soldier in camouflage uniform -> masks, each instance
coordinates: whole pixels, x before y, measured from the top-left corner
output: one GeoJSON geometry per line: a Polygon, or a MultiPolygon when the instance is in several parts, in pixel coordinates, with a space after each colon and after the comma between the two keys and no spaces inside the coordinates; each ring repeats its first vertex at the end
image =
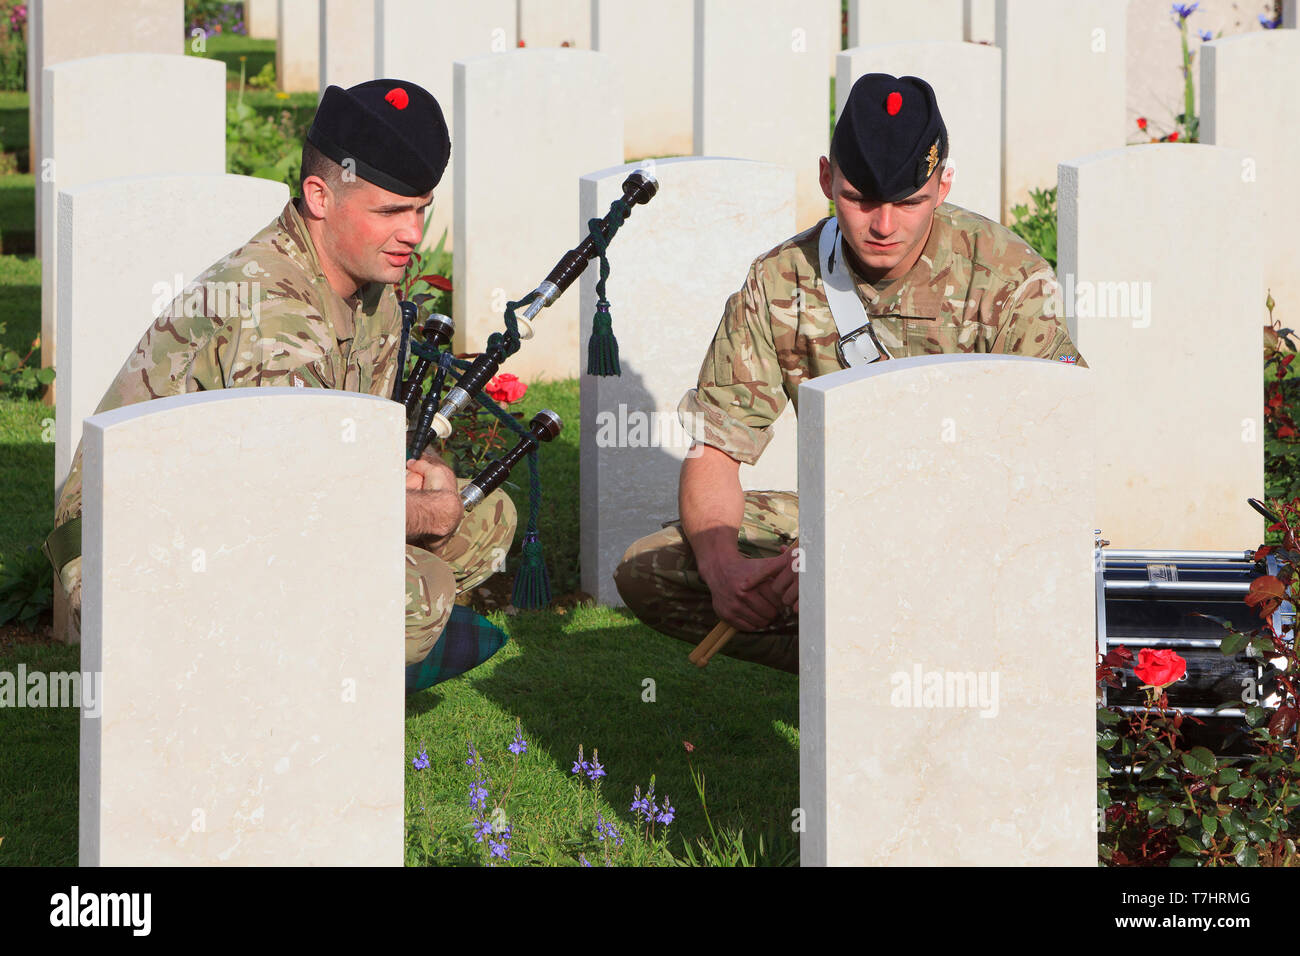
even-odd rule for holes
{"type": "MultiPolygon", "coordinates": [[[[399,280],[422,233],[425,210],[448,159],[447,127],[435,99],[417,85],[380,79],[347,90],[328,88],[303,150],[302,199],[290,201],[277,219],[242,246],[201,274],[152,324],[107,391],[96,413],[151,399],[210,389],[259,386],[336,388],[391,398],[398,375],[402,320],[392,283],[399,280]],[[345,178],[343,162],[350,160],[357,177],[345,178]]],[[[457,594],[471,589],[501,567],[516,526],[515,506],[502,491],[495,492],[465,517],[457,490],[469,481],[457,478],[438,456],[427,452],[421,461],[407,464],[406,664],[423,661],[442,633],[457,594]]],[[[80,446],[56,507],[56,528],[80,516],[82,504],[82,450],[80,446]]],[[[79,554],[55,570],[68,601],[73,627],[80,630],[81,560],[79,554]]]]}
{"type": "Polygon", "coordinates": [[[1054,302],[1055,276],[1050,266],[1017,236],[997,223],[943,202],[951,188],[947,135],[930,86],[918,78],[871,74],[859,79],[837,124],[829,157],[820,158],[822,187],[837,213],[754,260],[743,286],[730,297],[693,389],[678,406],[683,426],[696,443],[683,465],[679,498],[682,518],[629,546],[614,576],[623,601],[645,624],[695,645],[723,618],[738,629],[722,653],[798,673],[798,504],[794,492],[741,492],[739,463],[754,464],[771,438],[770,428],[790,401],[798,412],[799,383],[851,365],[823,282],[819,247],[823,228],[839,227],[845,259],[867,318],[866,332],[883,359],[942,353],[1014,354],[1081,364],[1054,302]]]}

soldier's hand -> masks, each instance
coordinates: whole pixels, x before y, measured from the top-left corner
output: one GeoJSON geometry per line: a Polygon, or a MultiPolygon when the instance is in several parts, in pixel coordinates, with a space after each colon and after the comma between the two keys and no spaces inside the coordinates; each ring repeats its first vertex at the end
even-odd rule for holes
{"type": "Polygon", "coordinates": [[[424,481],[424,477],[419,472],[414,470],[409,467],[411,463],[408,461],[408,466],[405,476],[405,487],[407,491],[418,491],[422,489],[424,481]]]}
{"type": "Polygon", "coordinates": [[[791,607],[797,614],[798,610],[798,573],[795,569],[798,545],[797,540],[784,548],[779,557],[783,560],[777,571],[767,580],[759,582],[755,587],[758,592],[763,594],[770,603],[778,603],[784,607],[791,607]]]}
{"type": "Polygon", "coordinates": [[[774,601],[760,586],[780,570],[781,563],[788,561],[783,555],[772,558],[756,559],[745,558],[738,555],[736,559],[715,567],[706,578],[712,594],[714,610],[720,618],[742,631],[756,631],[765,628],[783,612],[783,604],[778,600],[774,601]]]}
{"type": "Polygon", "coordinates": [[[448,466],[439,460],[432,460],[428,458],[423,458],[419,460],[407,460],[408,489],[428,491],[457,491],[457,484],[454,474],[448,466]],[[413,472],[421,477],[422,484],[412,489],[410,483],[410,476],[413,472]]]}

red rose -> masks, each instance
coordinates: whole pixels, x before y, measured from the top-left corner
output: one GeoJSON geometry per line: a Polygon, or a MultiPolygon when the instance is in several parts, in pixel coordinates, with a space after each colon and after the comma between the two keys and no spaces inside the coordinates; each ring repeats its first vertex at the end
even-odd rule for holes
{"type": "Polygon", "coordinates": [[[527,386],[523,383],[513,374],[504,373],[499,375],[491,380],[486,387],[485,390],[489,397],[501,404],[510,404],[522,398],[527,390],[527,386]]]}
{"type": "Polygon", "coordinates": [[[1134,673],[1143,684],[1158,688],[1162,688],[1177,681],[1185,675],[1187,667],[1186,660],[1173,651],[1165,649],[1157,650],[1142,648],[1139,652],[1139,663],[1134,669],[1134,673]]]}
{"type": "Polygon", "coordinates": [[[1136,122],[1139,129],[1142,130],[1146,130],[1148,123],[1145,117],[1139,117],[1136,122]]]}
{"type": "Polygon", "coordinates": [[[1169,133],[1168,141],[1172,142],[1176,142],[1179,137],[1179,133],[1176,131],[1169,133]]]}

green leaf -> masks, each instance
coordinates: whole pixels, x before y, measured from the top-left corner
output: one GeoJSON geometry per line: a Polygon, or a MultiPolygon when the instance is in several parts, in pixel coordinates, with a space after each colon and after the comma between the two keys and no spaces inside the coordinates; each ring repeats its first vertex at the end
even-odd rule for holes
{"type": "Polygon", "coordinates": [[[1216,763],[1216,759],[1213,753],[1203,746],[1194,748],[1190,751],[1182,754],[1182,763],[1185,769],[1197,776],[1207,776],[1213,773],[1216,763]]]}
{"type": "Polygon", "coordinates": [[[1257,705],[1251,705],[1246,708],[1245,712],[1247,724],[1253,728],[1258,726],[1266,719],[1267,715],[1266,711],[1261,707],[1257,705]]]}
{"type": "Polygon", "coordinates": [[[1197,867],[1198,861],[1193,857],[1188,856],[1184,854],[1179,854],[1172,858],[1169,865],[1172,867],[1197,867]]]}
{"type": "Polygon", "coordinates": [[[1258,866],[1258,852],[1256,848],[1252,846],[1247,846],[1235,853],[1235,858],[1239,866],[1248,867],[1253,867],[1258,866]]]}
{"type": "Polygon", "coordinates": [[[1177,837],[1177,844],[1187,853],[1196,856],[1200,854],[1202,849],[1194,840],[1184,834],[1177,837]]]}
{"type": "Polygon", "coordinates": [[[1216,783],[1223,785],[1232,783],[1240,779],[1240,772],[1234,768],[1222,768],[1216,776],[1216,783]]]}
{"type": "Polygon", "coordinates": [[[1200,819],[1205,833],[1212,836],[1218,832],[1219,826],[1219,821],[1217,817],[1207,813],[1200,819]]]}
{"type": "Polygon", "coordinates": [[[45,367],[36,372],[36,377],[40,384],[47,385],[52,383],[55,379],[55,369],[52,367],[45,367]]]}
{"type": "Polygon", "coordinates": [[[1109,725],[1117,723],[1123,719],[1122,714],[1105,708],[1098,708],[1097,715],[1097,719],[1104,724],[1109,725]]]}
{"type": "Polygon", "coordinates": [[[1185,821],[1185,814],[1182,808],[1177,807],[1173,807],[1168,810],[1167,818],[1169,823],[1174,826],[1179,827],[1183,825],[1185,821]]]}
{"type": "Polygon", "coordinates": [[[1153,826],[1161,822],[1165,818],[1166,810],[1163,806],[1155,806],[1148,811],[1147,818],[1148,824],[1153,826]]]}
{"type": "Polygon", "coordinates": [[[1247,645],[1248,639],[1246,636],[1236,632],[1232,632],[1222,638],[1220,647],[1221,653],[1225,656],[1234,656],[1240,653],[1243,648],[1247,645]]]}
{"type": "Polygon", "coordinates": [[[1252,785],[1250,781],[1246,780],[1238,780],[1231,785],[1228,789],[1229,796],[1233,798],[1240,798],[1246,796],[1252,789],[1252,785]]]}

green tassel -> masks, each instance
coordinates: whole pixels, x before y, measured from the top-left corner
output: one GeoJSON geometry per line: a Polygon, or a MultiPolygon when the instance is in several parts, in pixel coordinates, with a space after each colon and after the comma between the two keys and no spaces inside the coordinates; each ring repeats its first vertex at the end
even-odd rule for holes
{"type": "Polygon", "coordinates": [[[519,609],[530,610],[546,607],[551,601],[551,589],[548,575],[543,557],[541,543],[534,534],[526,534],[522,548],[522,561],[515,579],[512,595],[512,604],[519,609]]]}
{"type": "Polygon", "coordinates": [[[612,322],[607,303],[598,303],[593,319],[593,329],[588,345],[588,374],[599,376],[621,376],[618,343],[612,331],[612,322]]]}

